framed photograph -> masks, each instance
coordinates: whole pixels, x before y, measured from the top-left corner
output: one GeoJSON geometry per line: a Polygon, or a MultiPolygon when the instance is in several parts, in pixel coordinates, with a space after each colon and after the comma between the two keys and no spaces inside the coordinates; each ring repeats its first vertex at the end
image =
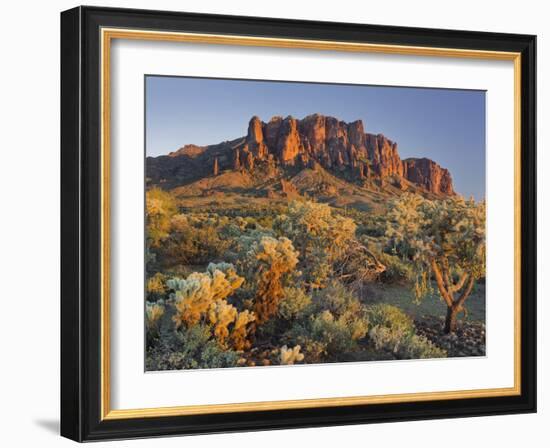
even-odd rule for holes
{"type": "Polygon", "coordinates": [[[61,434],[78,441],[536,412],[536,325],[535,36],[88,7],[80,7],[61,13],[62,329],[61,434]]]}

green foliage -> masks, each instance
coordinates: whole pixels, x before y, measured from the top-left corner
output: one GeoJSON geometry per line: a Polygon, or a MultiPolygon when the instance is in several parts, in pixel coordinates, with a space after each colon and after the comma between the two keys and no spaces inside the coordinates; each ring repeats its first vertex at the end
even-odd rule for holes
{"type": "Polygon", "coordinates": [[[160,321],[164,314],[165,310],[164,304],[161,300],[159,303],[154,303],[146,302],[145,314],[146,318],[146,338],[148,346],[152,345],[155,340],[159,338],[160,334],[160,321]]]}
{"type": "Polygon", "coordinates": [[[171,218],[177,213],[177,208],[175,200],[171,194],[158,188],[154,188],[146,191],[146,227],[148,244],[152,247],[158,247],[163,240],[169,236],[171,225],[171,218]]]}
{"type": "Polygon", "coordinates": [[[236,367],[240,357],[238,353],[231,350],[223,349],[216,341],[211,338],[211,330],[208,326],[202,325],[195,325],[189,328],[184,328],[173,333],[170,338],[164,338],[164,343],[149,349],[146,359],[146,370],[163,370],[186,369],[209,368],[236,367]]]}
{"type": "Polygon", "coordinates": [[[399,352],[400,359],[421,359],[444,358],[448,356],[447,351],[438,347],[425,337],[414,334],[405,343],[401,345],[399,352]]]}
{"type": "Polygon", "coordinates": [[[186,264],[204,264],[223,257],[230,244],[230,239],[224,237],[230,224],[228,218],[221,218],[216,215],[186,214],[176,214],[170,220],[171,231],[170,235],[157,250],[165,267],[186,264]]]}
{"type": "Polygon", "coordinates": [[[352,318],[348,315],[338,317],[329,310],[325,310],[314,317],[311,326],[311,335],[312,339],[323,343],[326,347],[326,353],[334,359],[338,359],[340,355],[355,350],[357,347],[356,343],[365,336],[368,330],[368,322],[364,319],[352,318]]]}
{"type": "Polygon", "coordinates": [[[358,224],[357,233],[358,236],[363,236],[363,235],[375,238],[380,238],[384,236],[386,232],[386,217],[382,214],[362,213],[354,210],[350,215],[358,224]]]}
{"type": "Polygon", "coordinates": [[[299,253],[300,263],[300,268],[303,272],[304,280],[313,288],[320,288],[324,286],[332,271],[332,265],[345,251],[348,243],[354,238],[356,226],[353,220],[333,213],[329,205],[306,201],[292,201],[289,206],[287,213],[277,218],[272,226],[276,232],[291,239],[299,253]]]}
{"type": "Polygon", "coordinates": [[[447,356],[446,352],[432,344],[429,340],[422,336],[415,334],[415,328],[412,319],[399,309],[393,306],[384,304],[378,304],[368,308],[369,321],[371,326],[368,334],[369,338],[376,350],[390,352],[396,359],[407,359],[438,358],[447,356]]]}
{"type": "MultiPolygon", "coordinates": [[[[377,359],[402,359],[445,356],[444,352],[416,333],[413,321],[397,308],[381,305],[368,307],[360,300],[368,300],[374,281],[404,282],[427,271],[422,250],[433,243],[428,236],[422,244],[406,239],[415,232],[419,241],[418,220],[410,227],[394,207],[386,235],[380,230],[386,226],[384,218],[355,210],[337,210],[327,205],[306,201],[279,203],[270,208],[217,209],[213,206],[178,210],[173,196],[155,188],[147,193],[147,257],[146,310],[147,370],[229,367],[259,365],[354,361],[377,359]]],[[[415,205],[402,206],[407,213],[418,213],[431,204],[411,199],[415,205]]],[[[452,272],[456,277],[472,266],[462,263],[452,272]]],[[[459,256],[465,257],[470,253],[463,247],[459,256]]],[[[426,273],[423,279],[429,283],[430,279],[426,273]]]]}
{"type": "Polygon", "coordinates": [[[461,197],[452,197],[446,200],[430,201],[417,195],[405,194],[399,199],[393,202],[388,217],[388,226],[386,234],[394,250],[402,257],[411,261],[416,274],[415,293],[418,300],[430,293],[430,275],[435,276],[442,297],[451,308],[455,304],[458,310],[471,291],[474,281],[485,275],[486,213],[484,202],[477,203],[472,200],[465,200],[461,197]],[[454,293],[462,290],[460,297],[455,303],[454,293]]]}
{"type": "Polygon", "coordinates": [[[406,335],[414,332],[414,324],[411,318],[397,307],[391,305],[381,304],[368,306],[367,311],[371,328],[380,327],[386,327],[397,333],[406,335]]]}
{"type": "Polygon", "coordinates": [[[355,296],[343,285],[339,282],[333,281],[325,288],[314,293],[314,305],[316,311],[320,311],[327,310],[339,317],[342,316],[352,316],[361,314],[363,310],[363,306],[355,296]]]}
{"type": "Polygon", "coordinates": [[[358,350],[358,342],[366,336],[369,325],[365,307],[342,285],[334,281],[326,288],[315,293],[312,304],[303,310],[302,316],[285,335],[285,340],[291,343],[299,344],[302,348],[308,362],[318,362],[322,360],[331,361],[337,361],[345,359],[349,353],[358,350]]]}
{"type": "Polygon", "coordinates": [[[286,320],[292,320],[298,318],[308,307],[311,303],[312,299],[303,289],[295,287],[285,287],[283,290],[284,296],[279,304],[278,313],[280,317],[286,320]]]}
{"type": "Polygon", "coordinates": [[[410,262],[404,261],[398,256],[388,254],[380,251],[377,255],[379,261],[385,266],[385,270],[380,276],[381,280],[386,283],[393,283],[406,281],[414,278],[413,269],[410,262]]]}

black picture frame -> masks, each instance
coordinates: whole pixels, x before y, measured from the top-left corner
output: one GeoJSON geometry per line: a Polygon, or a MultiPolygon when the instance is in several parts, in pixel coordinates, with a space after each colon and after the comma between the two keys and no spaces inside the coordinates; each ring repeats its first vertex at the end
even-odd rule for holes
{"type": "Polygon", "coordinates": [[[93,7],[78,7],[61,13],[61,422],[61,435],[79,441],[290,428],[536,412],[536,66],[536,36],[526,35],[322,22],[93,7]],[[100,249],[101,211],[100,31],[101,27],[120,28],[345,42],[358,42],[423,47],[453,48],[521,53],[521,307],[520,311],[521,331],[521,395],[511,396],[277,410],[101,420],[101,253],[100,249]]]}

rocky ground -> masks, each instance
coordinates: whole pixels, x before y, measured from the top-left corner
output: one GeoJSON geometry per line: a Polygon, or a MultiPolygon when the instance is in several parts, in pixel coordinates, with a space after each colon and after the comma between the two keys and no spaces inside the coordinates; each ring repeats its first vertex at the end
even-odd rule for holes
{"type": "Polygon", "coordinates": [[[485,356],[486,352],[486,333],[484,324],[476,321],[459,321],[457,327],[455,334],[447,334],[443,333],[444,319],[435,317],[426,317],[414,321],[417,328],[417,333],[426,337],[436,345],[446,350],[449,357],[485,356]]]}

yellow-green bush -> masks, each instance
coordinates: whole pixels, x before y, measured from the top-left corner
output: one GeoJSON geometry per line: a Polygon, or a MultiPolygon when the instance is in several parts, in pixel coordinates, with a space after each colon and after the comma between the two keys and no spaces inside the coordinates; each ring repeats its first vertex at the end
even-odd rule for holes
{"type": "Polygon", "coordinates": [[[160,321],[163,316],[165,311],[165,307],[163,302],[155,303],[146,302],[145,312],[146,332],[147,345],[153,344],[151,343],[160,336],[159,329],[160,331],[160,321]]]}
{"type": "Polygon", "coordinates": [[[306,312],[294,324],[284,336],[284,340],[292,344],[299,344],[306,357],[304,362],[342,361],[349,357],[350,353],[359,350],[358,343],[367,335],[369,323],[365,308],[352,293],[339,283],[333,282],[326,288],[315,292],[311,305],[305,308],[306,312]]]}
{"type": "Polygon", "coordinates": [[[177,210],[176,202],[173,196],[169,193],[159,188],[154,188],[146,192],[146,231],[148,244],[152,247],[158,247],[163,239],[168,238],[171,228],[171,217],[176,214],[177,210]]]}
{"type": "Polygon", "coordinates": [[[225,230],[230,224],[230,220],[224,217],[220,217],[214,214],[191,214],[177,214],[171,217],[170,224],[170,233],[156,249],[162,262],[162,267],[167,268],[184,264],[204,264],[223,257],[230,246],[231,240],[225,237],[225,230]]]}
{"type": "Polygon", "coordinates": [[[148,350],[146,358],[146,370],[164,370],[231,367],[236,367],[241,355],[233,350],[223,349],[212,336],[210,327],[203,325],[195,325],[189,328],[182,328],[165,337],[163,341],[148,350]]]}
{"type": "Polygon", "coordinates": [[[290,238],[299,253],[300,263],[300,268],[303,272],[304,280],[313,288],[322,288],[326,283],[332,271],[332,264],[346,251],[348,243],[354,238],[356,226],[353,220],[333,213],[330,205],[304,201],[292,201],[286,213],[278,217],[273,224],[274,230],[282,236],[290,238]]]}
{"type": "Polygon", "coordinates": [[[292,287],[285,287],[283,290],[284,296],[279,304],[278,313],[280,317],[287,320],[291,320],[296,318],[310,305],[312,300],[310,295],[307,294],[302,288],[292,287]]]}
{"type": "Polygon", "coordinates": [[[398,308],[394,306],[383,304],[379,304],[369,307],[367,312],[371,326],[368,334],[369,338],[376,350],[391,353],[395,358],[400,359],[439,358],[448,356],[446,351],[437,347],[424,337],[417,335],[414,324],[411,318],[398,308]]]}

